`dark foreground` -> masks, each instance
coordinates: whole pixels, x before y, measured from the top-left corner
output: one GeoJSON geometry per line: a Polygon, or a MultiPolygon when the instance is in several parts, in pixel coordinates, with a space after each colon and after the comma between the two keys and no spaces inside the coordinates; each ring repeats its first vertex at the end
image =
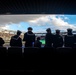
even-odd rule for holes
{"type": "Polygon", "coordinates": [[[26,48],[24,49],[24,53],[22,53],[22,48],[8,48],[8,50],[5,49],[7,48],[0,48],[0,71],[5,72],[68,72],[73,71],[74,73],[76,66],[76,50],[75,50],[76,48],[72,49],[73,48],[60,48],[56,49],[50,48],[26,48]]]}

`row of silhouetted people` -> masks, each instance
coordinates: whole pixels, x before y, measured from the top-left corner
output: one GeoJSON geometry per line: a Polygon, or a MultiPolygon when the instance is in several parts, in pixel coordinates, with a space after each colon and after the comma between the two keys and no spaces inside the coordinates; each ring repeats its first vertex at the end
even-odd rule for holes
{"type": "Polygon", "coordinates": [[[45,47],[55,47],[53,48],[61,47],[65,46],[63,47],[73,47],[71,48],[76,47],[76,34],[75,36],[72,32],[72,29],[68,28],[70,29],[67,29],[67,35],[61,36],[60,34],[60,30],[56,30],[56,34],[54,36],[51,32],[51,29],[49,28],[45,31],[47,31],[45,38],[45,43],[46,41],[45,47]]]}
{"type": "MultiPolygon", "coordinates": [[[[66,47],[75,47],[76,43],[76,35],[73,35],[72,33],[72,29],[67,29],[67,36],[66,34],[63,39],[63,36],[60,35],[60,30],[56,30],[56,34],[55,35],[51,33],[51,29],[49,28],[45,31],[47,32],[45,36],[45,46],[43,47],[55,47],[55,48],[59,47],[63,47],[63,45],[66,47]]],[[[37,40],[35,34],[31,31],[33,30],[32,27],[29,27],[28,30],[24,35],[23,39],[20,38],[20,36],[22,32],[18,30],[16,35],[12,36],[10,42],[10,46],[15,47],[22,47],[22,41],[25,41],[25,47],[41,47],[42,43],[40,41],[41,38],[39,37],[37,37],[37,40]],[[35,41],[35,39],[36,39],[36,40],[35,41]]],[[[5,43],[3,39],[1,37],[0,40],[0,46],[3,46],[4,42],[5,43]]]]}
{"type": "Polygon", "coordinates": [[[46,41],[45,46],[46,47],[62,47],[63,45],[63,39],[61,35],[60,34],[60,30],[56,30],[56,34],[54,36],[51,32],[51,29],[49,28],[45,31],[47,31],[45,38],[45,43],[46,41]]]}

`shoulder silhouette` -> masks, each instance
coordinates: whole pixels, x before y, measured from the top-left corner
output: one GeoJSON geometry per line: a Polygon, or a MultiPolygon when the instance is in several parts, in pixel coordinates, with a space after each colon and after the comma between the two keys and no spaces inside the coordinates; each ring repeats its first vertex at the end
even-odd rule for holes
{"type": "Polygon", "coordinates": [[[45,47],[52,47],[53,39],[53,34],[51,33],[51,29],[49,28],[45,31],[47,31],[45,38],[45,47]]]}
{"type": "Polygon", "coordinates": [[[0,46],[3,47],[3,45],[5,42],[0,36],[0,46]]]}
{"type": "Polygon", "coordinates": [[[20,37],[21,31],[18,30],[17,33],[17,35],[12,36],[10,42],[10,46],[15,46],[22,47],[22,39],[20,37]]]}

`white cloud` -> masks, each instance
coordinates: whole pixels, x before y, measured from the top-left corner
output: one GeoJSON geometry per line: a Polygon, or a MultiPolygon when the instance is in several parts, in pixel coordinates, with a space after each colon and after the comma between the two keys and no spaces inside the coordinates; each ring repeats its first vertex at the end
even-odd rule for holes
{"type": "Polygon", "coordinates": [[[44,29],[41,28],[35,31],[42,32],[46,32],[46,28],[49,28],[50,27],[53,31],[57,29],[59,29],[63,31],[64,31],[68,28],[73,28],[71,29],[76,30],[76,28],[75,24],[70,24],[66,21],[70,19],[67,17],[64,16],[66,15],[0,15],[0,29],[9,29],[9,25],[13,24],[17,24],[20,29],[21,27],[20,22],[28,22],[30,26],[33,26],[44,27],[44,29]]]}
{"type": "Polygon", "coordinates": [[[3,26],[1,26],[0,29],[8,30],[9,28],[9,26],[7,25],[3,26]]]}
{"type": "Polygon", "coordinates": [[[31,27],[32,25],[35,25],[35,26],[46,26],[47,23],[47,28],[50,27],[53,30],[59,29],[63,31],[66,31],[67,30],[67,28],[72,28],[73,30],[76,30],[76,26],[72,24],[70,24],[64,20],[64,19],[69,19],[63,15],[63,17],[65,18],[63,19],[60,17],[62,15],[58,16],[58,15],[48,15],[48,16],[44,16],[37,19],[36,20],[31,20],[31,21],[29,21],[30,23],[31,27]],[[57,17],[58,16],[58,17],[57,17]]]}

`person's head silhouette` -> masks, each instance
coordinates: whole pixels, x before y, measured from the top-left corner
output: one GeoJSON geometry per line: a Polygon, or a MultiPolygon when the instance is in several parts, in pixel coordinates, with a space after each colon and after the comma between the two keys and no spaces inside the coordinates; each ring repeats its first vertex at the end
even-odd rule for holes
{"type": "Polygon", "coordinates": [[[70,28],[67,29],[67,34],[70,35],[72,35],[72,29],[70,28]]]}
{"type": "Polygon", "coordinates": [[[37,37],[38,42],[40,39],[40,37],[37,37]]]}
{"type": "Polygon", "coordinates": [[[33,30],[32,27],[28,27],[28,31],[32,31],[33,30]]]}
{"type": "Polygon", "coordinates": [[[49,28],[46,29],[47,33],[51,33],[51,29],[49,28]]]}
{"type": "Polygon", "coordinates": [[[17,35],[19,36],[22,32],[19,30],[17,30],[17,35]]]}
{"type": "Polygon", "coordinates": [[[58,34],[60,34],[60,30],[57,29],[56,32],[56,34],[60,35],[58,34]]]}

